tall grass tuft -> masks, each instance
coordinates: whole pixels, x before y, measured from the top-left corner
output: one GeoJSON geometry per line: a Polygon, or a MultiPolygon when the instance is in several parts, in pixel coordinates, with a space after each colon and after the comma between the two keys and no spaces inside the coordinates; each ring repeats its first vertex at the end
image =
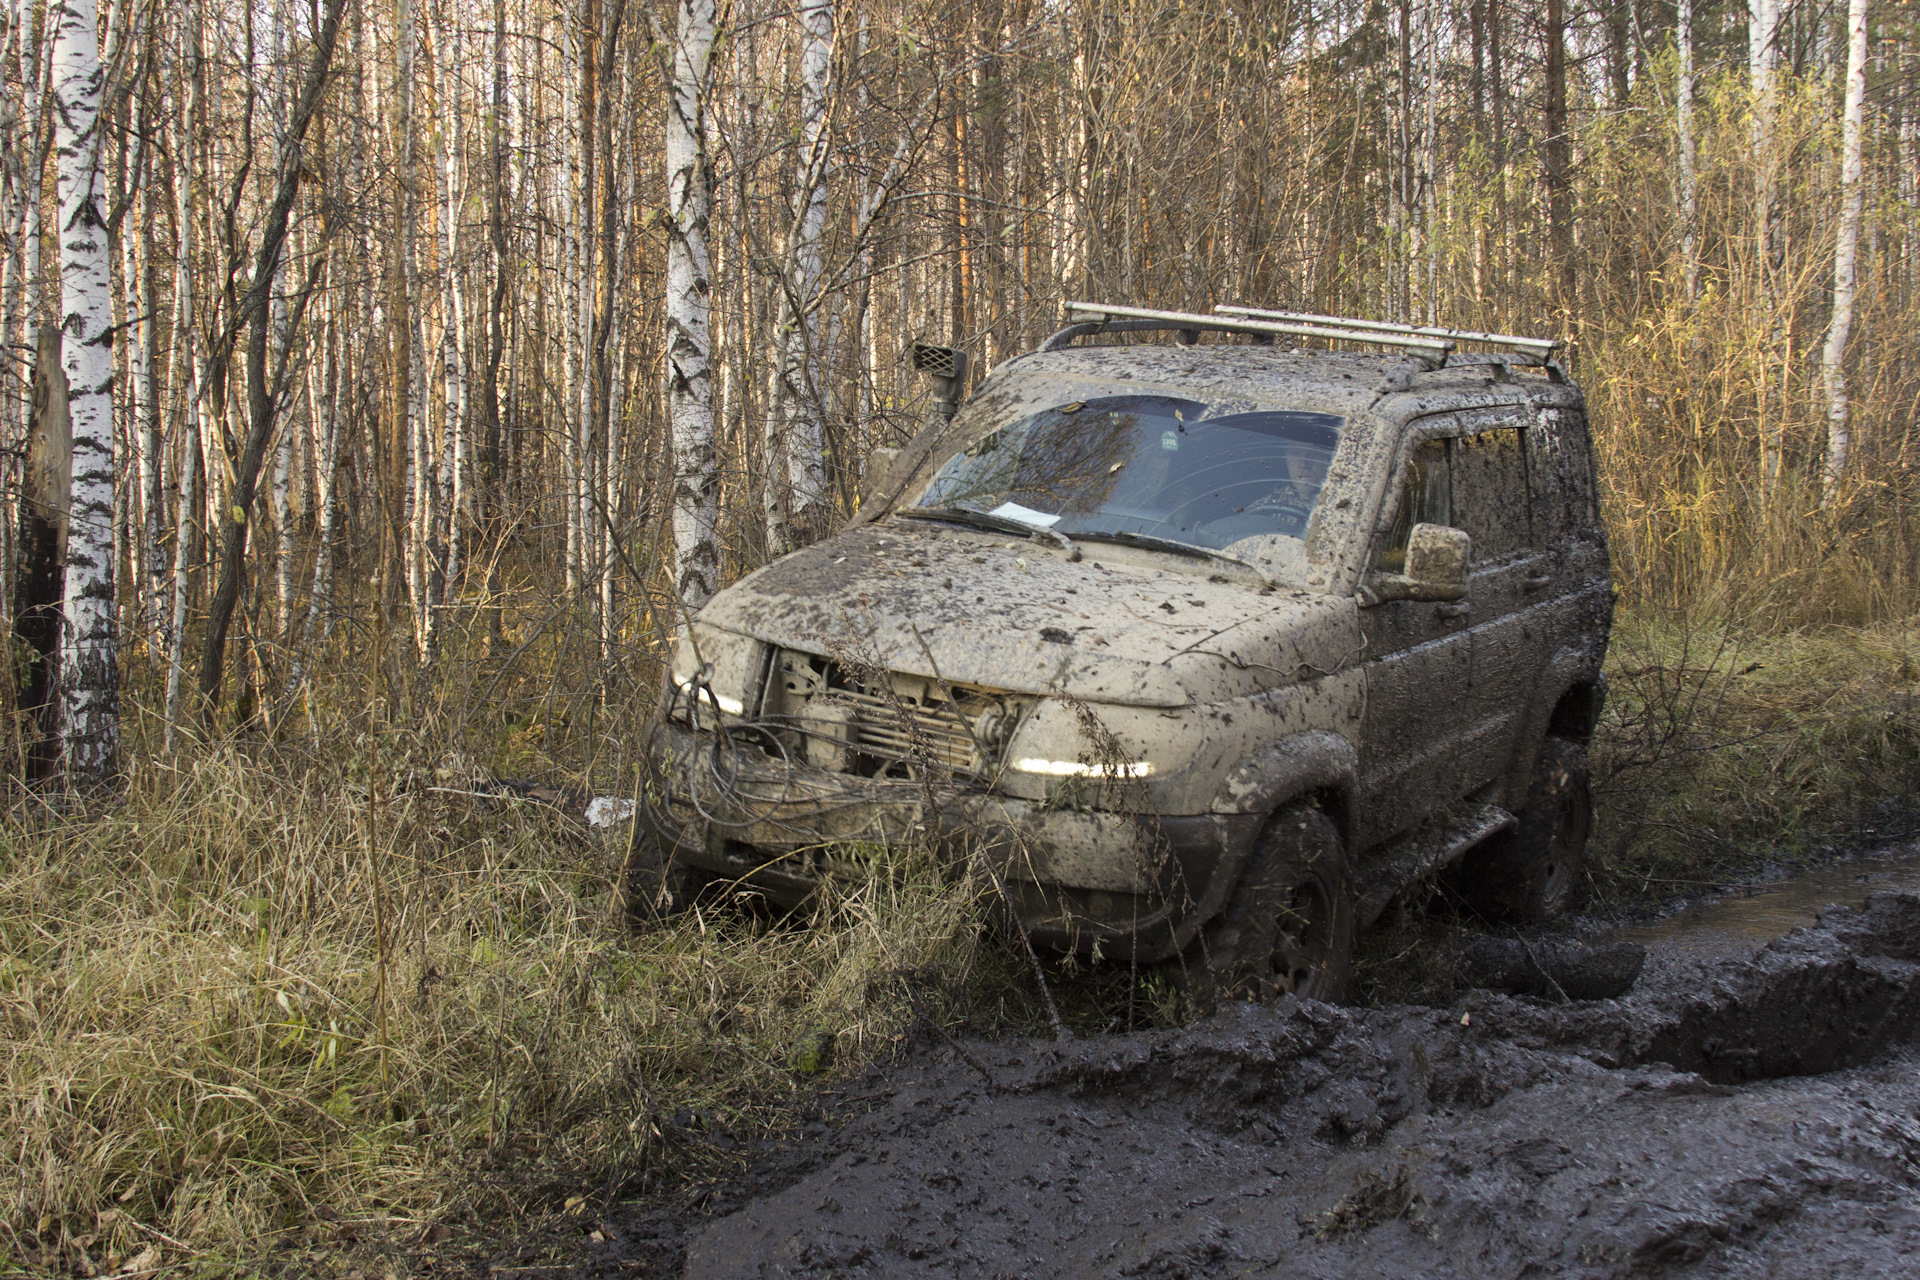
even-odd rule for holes
{"type": "Polygon", "coordinates": [[[235,752],[218,752],[175,765],[145,761],[120,807],[92,815],[18,811],[0,833],[0,1119],[14,1170],[0,1199],[0,1259],[27,1266],[98,1264],[159,1244],[169,1256],[245,1253],[324,1221],[376,1220],[392,1228],[471,1211],[558,1204],[658,1174],[687,1115],[744,1137],[780,1130],[808,1075],[832,1060],[871,1058],[965,987],[978,950],[972,883],[909,875],[855,886],[817,909],[819,927],[770,926],[738,912],[700,912],[638,934],[609,924],[609,875],[619,856],[547,806],[498,804],[417,785],[369,800],[364,761],[284,772],[235,752]]]}

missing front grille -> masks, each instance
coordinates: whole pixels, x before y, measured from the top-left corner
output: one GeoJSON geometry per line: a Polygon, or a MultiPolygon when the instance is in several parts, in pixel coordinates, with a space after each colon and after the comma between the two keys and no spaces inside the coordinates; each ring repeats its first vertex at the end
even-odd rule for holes
{"type": "Polygon", "coordinates": [[[916,776],[921,769],[954,776],[986,773],[1010,734],[1019,710],[1004,693],[901,672],[866,670],[800,651],[786,650],[775,660],[773,676],[780,720],[794,736],[792,744],[813,767],[868,776],[916,776]]]}

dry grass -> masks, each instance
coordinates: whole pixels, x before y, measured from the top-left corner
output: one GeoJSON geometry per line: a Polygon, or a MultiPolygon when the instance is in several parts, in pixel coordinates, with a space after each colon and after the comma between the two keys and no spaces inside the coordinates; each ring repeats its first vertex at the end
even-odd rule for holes
{"type": "MultiPolygon", "coordinates": [[[[162,1260],[242,1269],[278,1242],[331,1238],[341,1222],[376,1222],[396,1233],[464,1215],[552,1210],[696,1173],[707,1149],[681,1140],[692,1122],[742,1139],[784,1132],[806,1108],[829,1045],[838,1067],[885,1055],[926,1018],[991,1030],[1042,1031],[1047,1021],[1024,957],[983,934],[977,885],[907,861],[903,874],[852,887],[805,922],[770,923],[736,911],[704,912],[635,934],[611,925],[609,883],[622,853],[549,806],[474,797],[407,766],[424,748],[390,731],[309,756],[223,752],[144,758],[114,809],[67,815],[18,799],[0,838],[0,1124],[16,1169],[0,1198],[0,1270],[110,1266],[157,1245],[162,1260]]],[[[1623,615],[1611,661],[1613,694],[1595,759],[1604,822],[1595,888],[1613,903],[1724,875],[1760,848],[1807,847],[1920,780],[1920,634],[1912,625],[1812,630],[1755,638],[1623,615]]],[[[1060,963],[1048,967],[1064,1019],[1081,1033],[1165,1021],[1179,999],[1161,975],[1060,963]]],[[[1380,980],[1418,961],[1382,941],[1380,980]]]]}
{"type": "Polygon", "coordinates": [[[742,1137],[781,1129],[828,1044],[849,1060],[884,1052],[945,991],[964,990],[977,955],[973,886],[915,874],[863,886],[820,909],[822,928],[766,927],[736,913],[701,914],[637,935],[608,925],[608,871],[618,856],[540,805],[504,810],[423,790],[376,803],[368,842],[366,789],[323,767],[284,777],[238,755],[217,755],[174,770],[149,763],[111,813],[15,815],[0,838],[0,1055],[5,1059],[0,1121],[17,1168],[0,1202],[0,1262],[28,1268],[111,1265],[156,1243],[175,1262],[257,1256],[278,1238],[344,1218],[401,1227],[467,1211],[555,1206],[660,1172],[673,1126],[691,1114],[742,1137]]]}
{"type": "Polygon", "coordinates": [[[1817,853],[1822,843],[1874,841],[1913,819],[1885,806],[1910,801],[1920,786],[1920,619],[1865,628],[1821,627],[1765,636],[1624,614],[1609,656],[1611,694],[1594,755],[1600,836],[1595,883],[1603,902],[1655,897],[1719,879],[1761,855],[1789,858],[1817,853]]]}

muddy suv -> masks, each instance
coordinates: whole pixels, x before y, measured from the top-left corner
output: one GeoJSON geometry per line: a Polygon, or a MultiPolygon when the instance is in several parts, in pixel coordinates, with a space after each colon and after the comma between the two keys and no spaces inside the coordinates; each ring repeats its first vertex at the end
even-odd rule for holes
{"type": "Polygon", "coordinates": [[[1068,326],[1037,350],[1002,364],[954,411],[964,358],[943,348],[915,351],[942,381],[929,423],[876,480],[849,529],[754,572],[709,602],[678,640],[667,704],[648,750],[654,774],[641,813],[665,855],[664,896],[720,880],[789,904],[908,845],[934,848],[982,872],[1016,926],[1039,945],[1151,961],[1183,956],[1225,991],[1340,996],[1353,938],[1399,896],[1445,872],[1491,913],[1532,922],[1563,912],[1579,894],[1590,813],[1584,750],[1601,705],[1612,596],[1581,392],[1551,358],[1552,342],[1241,309],[1207,316],[1073,304],[1068,326]],[[1371,351],[1307,350],[1285,342],[1328,338],[1371,351]]]}

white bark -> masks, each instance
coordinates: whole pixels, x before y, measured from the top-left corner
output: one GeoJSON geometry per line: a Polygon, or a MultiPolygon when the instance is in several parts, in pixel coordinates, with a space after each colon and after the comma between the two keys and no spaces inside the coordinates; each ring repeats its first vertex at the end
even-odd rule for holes
{"type": "Polygon", "coordinates": [[[1422,157],[1421,164],[1422,212],[1425,247],[1423,308],[1427,324],[1438,324],[1438,273],[1437,146],[1436,108],[1439,89],[1439,32],[1434,0],[1425,0],[1423,7],[1423,25],[1426,44],[1426,62],[1422,93],[1423,109],[1422,157]]]}
{"type": "Polygon", "coordinates": [[[47,15],[54,28],[51,95],[54,114],[61,257],[61,322],[73,439],[72,497],[63,600],[64,621],[58,665],[63,771],[71,782],[98,784],[110,780],[116,769],[119,732],[113,550],[115,447],[112,413],[111,257],[103,210],[99,116],[102,83],[94,0],[55,0],[47,15]]]}
{"type": "Polygon", "coordinates": [[[201,9],[198,0],[193,0],[185,14],[181,60],[185,91],[175,152],[174,343],[172,362],[177,372],[174,420],[179,453],[175,464],[179,490],[176,512],[170,594],[162,640],[168,664],[164,709],[166,748],[171,750],[179,719],[184,662],[185,630],[195,531],[201,517],[199,483],[202,472],[199,433],[193,429],[200,400],[197,386],[199,365],[194,320],[192,249],[194,158],[200,108],[200,53],[201,9]]]}
{"type": "Polygon", "coordinates": [[[404,314],[395,318],[404,330],[408,355],[405,394],[407,440],[408,590],[418,654],[423,663],[431,663],[437,657],[439,620],[434,580],[439,569],[437,464],[429,436],[422,298],[414,237],[418,206],[413,194],[417,175],[417,123],[414,63],[418,33],[414,0],[401,0],[396,17],[396,104],[400,116],[397,133],[400,213],[398,251],[404,314]]]}
{"type": "MultiPolygon", "coordinates": [[[[601,539],[600,556],[600,621],[603,664],[611,671],[616,660],[617,600],[621,566],[619,551],[620,503],[624,463],[623,394],[625,315],[617,282],[622,278],[626,243],[617,221],[610,227],[606,251],[611,257],[607,273],[609,284],[606,374],[607,407],[600,482],[601,539]]],[[[609,181],[614,182],[612,204],[626,208],[631,195],[632,146],[622,148],[617,166],[610,151],[605,160],[609,181]]],[[[605,134],[610,149],[620,135],[610,128],[605,134]]]]}
{"type": "MultiPolygon", "coordinates": [[[[283,630],[292,622],[293,544],[291,488],[295,431],[281,430],[276,441],[271,484],[271,503],[275,524],[274,565],[277,620],[283,630]]],[[[288,122],[287,59],[285,0],[275,0],[271,21],[272,99],[273,127],[277,135],[284,132],[288,122]]],[[[276,349],[285,344],[288,324],[287,305],[283,284],[288,254],[282,253],[275,265],[271,305],[273,341],[276,349]]]]}
{"type": "Polygon", "coordinates": [[[1849,397],[1844,359],[1854,317],[1856,257],[1863,211],[1861,138],[1865,89],[1868,0],[1850,0],[1848,22],[1849,37],[1844,105],[1841,168],[1841,215],[1835,250],[1833,312],[1822,358],[1822,370],[1828,404],[1828,446],[1822,494],[1827,502],[1833,501],[1846,468],[1850,449],[1849,397]]]}
{"type": "MultiPolygon", "coordinates": [[[[19,71],[21,86],[20,129],[6,133],[11,143],[8,150],[18,169],[20,210],[17,224],[20,248],[20,269],[8,282],[5,301],[6,326],[0,337],[9,352],[23,350],[36,326],[40,301],[41,213],[43,182],[41,143],[44,129],[42,88],[47,72],[47,32],[35,29],[32,0],[19,0],[15,22],[19,51],[19,71]]],[[[16,381],[21,393],[9,396],[7,425],[16,429],[9,442],[27,422],[30,378],[16,381]]]]}
{"type": "Polygon", "coordinates": [[[1776,488],[1781,462],[1781,422],[1784,405],[1784,328],[1776,276],[1778,179],[1775,134],[1778,55],[1779,0],[1751,0],[1749,31],[1749,70],[1753,106],[1755,163],[1757,168],[1755,215],[1756,280],[1763,320],[1769,335],[1759,371],[1758,404],[1762,493],[1770,497],[1776,488]]]}
{"type": "Polygon", "coordinates": [[[718,588],[717,524],[719,481],[712,396],[708,238],[712,190],[705,148],[705,109],[710,57],[715,34],[715,0],[678,0],[665,126],[665,147],[668,203],[665,325],[667,413],[673,460],[674,579],[679,596],[689,610],[702,606],[718,588]]]}
{"type": "Polygon", "coordinates": [[[563,378],[559,413],[563,460],[563,497],[566,538],[566,588],[569,599],[578,599],[583,586],[584,538],[581,509],[585,483],[579,425],[586,415],[588,367],[586,357],[588,338],[583,326],[585,277],[581,256],[585,250],[582,215],[592,197],[580,162],[585,150],[574,150],[574,136],[582,124],[579,92],[583,55],[580,47],[583,5],[571,4],[562,19],[567,31],[562,77],[563,124],[573,171],[566,198],[559,246],[561,306],[564,326],[563,378]]]}
{"type": "Polygon", "coordinates": [[[464,427],[467,400],[462,353],[464,321],[459,268],[459,162],[464,143],[460,77],[462,61],[461,27],[457,17],[446,24],[446,48],[437,59],[441,76],[441,106],[446,121],[441,134],[441,166],[445,200],[442,362],[443,368],[444,413],[441,474],[444,565],[436,595],[442,601],[459,569],[466,489],[464,481],[464,427]]]}
{"type": "Polygon", "coordinates": [[[1697,238],[1698,211],[1697,170],[1697,147],[1693,126],[1694,91],[1693,0],[1678,0],[1676,37],[1678,45],[1679,64],[1675,106],[1679,157],[1679,197],[1683,256],[1685,268],[1686,295],[1690,303],[1698,298],[1699,260],[1697,238]]]}
{"type": "Polygon", "coordinates": [[[338,429],[334,390],[339,378],[335,336],[338,325],[329,324],[321,342],[321,366],[309,376],[309,411],[317,431],[315,458],[316,488],[314,512],[317,524],[305,630],[310,635],[316,619],[327,603],[327,587],[336,514],[335,490],[338,429]]]}
{"type": "Polygon", "coordinates": [[[777,322],[773,336],[775,358],[767,421],[769,473],[766,507],[769,551],[777,556],[792,548],[795,528],[813,522],[826,497],[823,424],[820,420],[818,315],[829,162],[828,112],[834,33],[832,0],[817,0],[801,11],[802,31],[800,136],[802,141],[794,216],[786,240],[777,322]],[[784,486],[774,476],[774,459],[785,459],[784,486]]]}
{"type": "Polygon", "coordinates": [[[834,47],[834,8],[831,0],[819,0],[802,14],[802,134],[806,159],[802,196],[804,207],[793,246],[792,299],[798,310],[797,322],[787,335],[789,480],[793,489],[793,515],[801,521],[826,500],[820,332],[822,251],[826,220],[830,151],[828,99],[834,47]]]}
{"type": "MultiPolygon", "coordinates": [[[[158,513],[151,497],[158,487],[156,450],[145,428],[149,417],[149,370],[147,365],[150,300],[145,294],[142,247],[151,221],[138,197],[145,165],[144,145],[128,155],[122,142],[120,186],[116,198],[127,202],[120,235],[121,263],[119,324],[126,335],[124,374],[127,394],[124,446],[134,459],[137,484],[125,500],[130,537],[128,555],[134,605],[132,621],[136,635],[151,634],[141,587],[154,563],[152,551],[159,526],[158,513]]],[[[144,118],[135,133],[145,135],[144,118]]]]}

